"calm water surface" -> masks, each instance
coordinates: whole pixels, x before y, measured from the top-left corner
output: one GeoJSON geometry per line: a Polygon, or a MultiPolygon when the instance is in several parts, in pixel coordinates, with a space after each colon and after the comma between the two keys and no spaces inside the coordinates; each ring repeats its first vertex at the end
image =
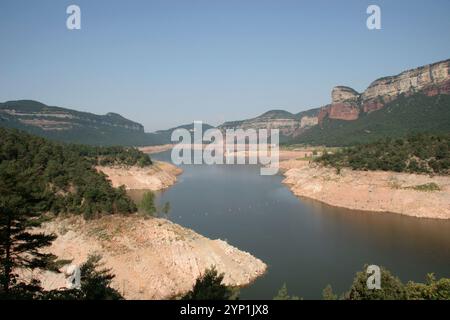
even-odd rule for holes
{"type": "MultiPolygon", "coordinates": [[[[247,165],[216,166],[198,165],[181,166],[184,171],[175,186],[157,194],[158,204],[170,202],[171,208],[168,218],[207,237],[225,239],[232,245],[249,252],[268,264],[268,273],[248,287],[241,290],[241,299],[271,299],[285,282],[290,293],[308,299],[321,298],[322,290],[327,284],[331,284],[335,292],[341,293],[350,287],[354,274],[366,263],[385,266],[404,281],[411,280],[422,281],[426,273],[434,272],[439,276],[450,277],[450,221],[411,218],[395,214],[370,213],[332,207],[313,200],[298,199],[281,183],[283,176],[260,176],[259,167],[247,165]]],[[[154,159],[170,161],[170,151],[152,155],[154,159]]],[[[131,196],[138,198],[140,193],[135,191],[131,196]]]]}

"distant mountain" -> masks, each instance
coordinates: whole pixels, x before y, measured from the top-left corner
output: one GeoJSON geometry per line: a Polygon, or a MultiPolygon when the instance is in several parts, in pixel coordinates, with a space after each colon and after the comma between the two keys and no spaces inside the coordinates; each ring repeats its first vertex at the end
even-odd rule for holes
{"type": "Polygon", "coordinates": [[[390,76],[379,79],[375,81],[361,94],[351,88],[343,86],[338,86],[333,89],[332,94],[332,103],[322,108],[319,117],[319,124],[325,118],[352,121],[357,119],[361,116],[384,108],[388,104],[393,101],[402,96],[410,96],[418,93],[422,93],[428,96],[435,96],[441,94],[450,94],[450,77],[449,73],[450,59],[406,71],[394,76],[390,76]]]}
{"type": "MultiPolygon", "coordinates": [[[[136,122],[127,119],[116,113],[109,113],[105,115],[98,115],[65,108],[48,106],[40,102],[29,100],[21,100],[0,103],[0,126],[19,129],[33,134],[54,140],[72,143],[76,143],[94,145],[110,145],[141,146],[163,144],[171,143],[171,132],[176,128],[160,131],[153,133],[146,133],[143,126],[136,122]]],[[[192,128],[192,125],[185,125],[179,127],[192,128]]],[[[205,124],[204,129],[212,127],[205,124]]]]}
{"type": "MultiPolygon", "coordinates": [[[[421,132],[446,133],[450,132],[450,87],[450,59],[406,71],[394,76],[384,77],[373,82],[362,94],[349,87],[341,86],[334,87],[331,94],[331,103],[325,106],[304,111],[294,114],[284,110],[271,110],[257,117],[245,120],[229,121],[217,127],[224,131],[228,129],[280,129],[280,142],[291,144],[298,143],[332,145],[347,145],[358,142],[368,142],[378,138],[387,136],[396,137],[412,132],[421,132]]],[[[185,128],[193,132],[193,125],[189,124],[166,130],[162,130],[152,133],[145,133],[142,125],[127,119],[118,114],[97,115],[64,108],[48,106],[39,102],[27,100],[0,102],[0,126],[16,128],[41,136],[61,141],[97,145],[114,145],[137,146],[165,144],[170,143],[171,133],[178,128],[185,128]]],[[[206,130],[212,126],[204,124],[202,130],[206,130]]]]}
{"type": "Polygon", "coordinates": [[[362,142],[369,142],[385,136],[397,137],[412,132],[421,132],[446,133],[450,132],[450,78],[449,71],[450,59],[403,72],[398,75],[381,78],[375,81],[361,94],[349,87],[339,86],[333,88],[331,95],[331,103],[322,107],[294,114],[281,110],[272,110],[252,119],[226,122],[218,127],[222,129],[246,129],[275,128],[280,130],[281,137],[280,141],[289,144],[301,143],[339,146],[362,142]]]}
{"type": "MultiPolygon", "coordinates": [[[[190,123],[192,124],[188,124],[182,125],[172,128],[165,130],[160,130],[155,132],[154,134],[158,136],[161,140],[170,141],[166,143],[170,143],[171,139],[172,132],[178,129],[184,129],[188,130],[191,134],[192,138],[192,142],[201,143],[201,141],[194,141],[194,123],[190,123]]],[[[215,127],[205,123],[202,124],[202,129],[203,133],[207,130],[215,127]]],[[[201,138],[202,140],[203,136],[202,134],[201,138]]]]}
{"type": "Polygon", "coordinates": [[[225,122],[217,128],[222,130],[233,129],[279,129],[280,131],[280,137],[281,141],[286,141],[300,134],[305,130],[318,124],[318,115],[321,108],[317,108],[295,114],[282,110],[272,110],[252,119],[225,122]]]}
{"type": "Polygon", "coordinates": [[[363,143],[375,141],[382,138],[391,137],[403,137],[411,133],[425,132],[438,134],[450,132],[450,95],[440,95],[430,97],[420,93],[407,97],[403,96],[389,103],[378,111],[360,115],[356,120],[350,121],[326,118],[322,120],[321,124],[316,126],[305,132],[301,135],[289,141],[289,143],[334,146],[346,146],[358,143],[363,143]]]}

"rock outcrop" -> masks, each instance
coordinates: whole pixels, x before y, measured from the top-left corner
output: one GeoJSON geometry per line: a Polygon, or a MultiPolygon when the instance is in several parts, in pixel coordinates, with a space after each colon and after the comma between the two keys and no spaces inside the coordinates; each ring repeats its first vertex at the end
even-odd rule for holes
{"type": "Polygon", "coordinates": [[[250,119],[238,121],[234,121],[226,122],[219,126],[218,128],[224,131],[228,129],[233,129],[235,130],[240,129],[244,130],[251,129],[278,129],[281,135],[288,136],[295,136],[300,132],[318,124],[319,121],[318,116],[320,109],[312,109],[307,111],[295,114],[282,110],[271,110],[257,117],[250,119]]]}
{"type": "Polygon", "coordinates": [[[387,77],[376,80],[369,86],[361,96],[362,100],[362,107],[364,112],[369,112],[377,110],[383,107],[387,103],[394,100],[401,95],[410,95],[419,92],[421,92],[429,96],[433,96],[439,94],[450,94],[450,76],[449,74],[450,60],[436,63],[403,72],[396,76],[387,77]]]}
{"type": "Polygon", "coordinates": [[[419,92],[431,96],[442,94],[450,94],[450,76],[449,72],[450,64],[450,59],[403,72],[398,75],[381,78],[375,81],[361,94],[349,87],[339,86],[335,87],[332,92],[332,104],[322,107],[318,117],[319,124],[326,118],[351,121],[357,119],[361,113],[369,113],[381,109],[388,103],[403,95],[408,96],[419,92]]]}

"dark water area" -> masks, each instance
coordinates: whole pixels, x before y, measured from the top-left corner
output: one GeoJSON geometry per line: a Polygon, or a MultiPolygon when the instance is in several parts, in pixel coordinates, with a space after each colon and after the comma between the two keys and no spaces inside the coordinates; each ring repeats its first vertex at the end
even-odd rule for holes
{"type": "MultiPolygon", "coordinates": [[[[245,165],[182,165],[184,172],[174,186],[155,195],[159,206],[169,201],[171,208],[168,219],[212,239],[222,238],[239,249],[247,251],[264,261],[268,266],[267,274],[248,287],[241,290],[241,299],[272,299],[282,285],[286,282],[290,293],[308,299],[321,299],[323,288],[330,284],[336,293],[342,293],[350,286],[355,273],[367,263],[386,267],[403,281],[423,281],[426,274],[433,272],[439,277],[450,277],[450,221],[414,218],[388,213],[371,213],[332,207],[313,200],[301,199],[294,196],[287,187],[282,184],[283,176],[260,176],[259,166],[245,165]]],[[[153,159],[170,161],[170,151],[152,155],[153,159]]],[[[132,190],[131,194],[136,200],[142,192],[132,190]]]]}

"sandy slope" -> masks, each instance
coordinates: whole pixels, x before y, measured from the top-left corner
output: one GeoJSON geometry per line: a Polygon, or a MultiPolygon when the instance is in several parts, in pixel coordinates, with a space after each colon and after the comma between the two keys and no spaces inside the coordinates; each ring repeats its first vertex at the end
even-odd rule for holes
{"type": "Polygon", "coordinates": [[[113,167],[97,166],[96,169],[107,175],[113,186],[117,187],[124,185],[126,189],[143,189],[155,191],[163,189],[175,184],[178,175],[182,173],[182,170],[174,165],[164,162],[154,161],[154,164],[148,167],[143,168],[135,166],[129,167],[113,167]]]}
{"type": "MultiPolygon", "coordinates": [[[[112,285],[128,299],[165,299],[184,293],[191,289],[197,277],[214,264],[219,272],[225,272],[224,283],[231,285],[242,286],[250,283],[265,272],[266,266],[262,261],[245,252],[241,251],[221,240],[211,240],[196,233],[164,219],[152,218],[145,219],[137,216],[108,216],[97,220],[86,222],[80,218],[58,219],[47,224],[42,228],[45,233],[55,233],[59,236],[48,250],[62,259],[73,259],[74,264],[79,264],[86,260],[88,254],[98,253],[102,255],[106,267],[111,268],[116,277],[112,285]]],[[[46,289],[63,287],[65,282],[63,275],[47,272],[39,275],[46,289]]]]}
{"type": "Polygon", "coordinates": [[[138,149],[143,152],[146,153],[151,154],[158,153],[172,149],[174,145],[170,144],[167,144],[163,145],[159,145],[151,146],[139,147],[138,149]]]}

